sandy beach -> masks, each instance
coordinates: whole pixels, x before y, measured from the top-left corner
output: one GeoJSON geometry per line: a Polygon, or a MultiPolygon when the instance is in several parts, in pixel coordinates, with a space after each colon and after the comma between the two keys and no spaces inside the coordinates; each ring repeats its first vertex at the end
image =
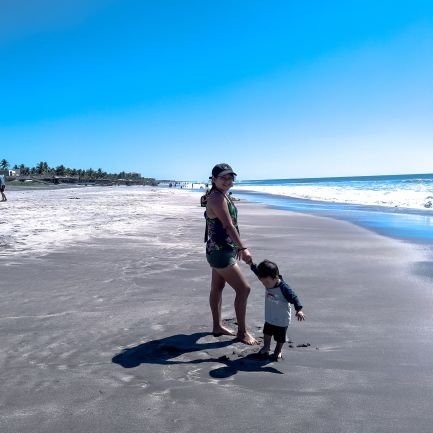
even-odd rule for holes
{"type": "MultiPolygon", "coordinates": [[[[287,281],[295,288],[303,303],[307,319],[304,323],[293,322],[289,329],[290,345],[285,345],[283,362],[260,361],[252,356],[260,347],[248,347],[228,337],[215,338],[209,333],[211,321],[208,303],[210,270],[204,256],[204,222],[198,194],[180,191],[159,192],[148,188],[142,204],[137,202],[128,217],[142,222],[130,225],[124,220],[109,221],[111,228],[101,235],[108,220],[101,220],[97,237],[92,231],[87,238],[65,237],[65,243],[46,243],[39,253],[32,253],[33,243],[0,256],[1,281],[0,328],[1,354],[0,429],[2,433],[39,433],[192,432],[229,433],[233,432],[350,433],[430,433],[433,423],[431,400],[433,393],[433,338],[431,274],[416,271],[425,268],[428,260],[421,247],[389,239],[342,221],[271,209],[242,201],[238,203],[241,233],[257,262],[266,258],[276,261],[287,281]]],[[[252,333],[261,340],[264,299],[263,288],[245,264],[241,264],[252,286],[247,319],[252,333]]],[[[234,328],[233,292],[229,286],[224,291],[223,318],[234,328]]],[[[14,203],[12,191],[6,208],[12,213],[14,203]]],[[[120,197],[112,200],[122,213],[120,197]]],[[[67,204],[84,203],[84,197],[67,204]]],[[[70,198],[83,193],[73,190],[70,198]]]]}

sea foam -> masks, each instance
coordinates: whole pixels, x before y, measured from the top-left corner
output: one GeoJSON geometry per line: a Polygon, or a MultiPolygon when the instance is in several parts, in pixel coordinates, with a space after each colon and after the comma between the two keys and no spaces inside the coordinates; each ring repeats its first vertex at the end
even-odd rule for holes
{"type": "Polygon", "coordinates": [[[74,243],[100,237],[133,236],[145,233],[152,234],[156,225],[166,217],[177,217],[188,212],[188,206],[175,205],[175,200],[166,200],[167,196],[175,194],[193,194],[192,200],[196,200],[196,194],[185,191],[150,187],[132,186],[130,187],[86,187],[70,189],[28,190],[8,190],[8,202],[2,203],[2,220],[0,226],[0,255],[31,254],[44,254],[74,243]]]}
{"type": "Polygon", "coordinates": [[[419,210],[433,210],[433,179],[418,178],[397,179],[384,177],[380,179],[375,177],[370,180],[356,181],[348,177],[346,181],[340,180],[335,181],[317,180],[316,182],[306,179],[305,182],[292,180],[285,181],[280,179],[261,181],[247,181],[239,183],[235,187],[237,191],[249,191],[267,194],[284,196],[303,199],[329,202],[403,208],[419,210]]]}

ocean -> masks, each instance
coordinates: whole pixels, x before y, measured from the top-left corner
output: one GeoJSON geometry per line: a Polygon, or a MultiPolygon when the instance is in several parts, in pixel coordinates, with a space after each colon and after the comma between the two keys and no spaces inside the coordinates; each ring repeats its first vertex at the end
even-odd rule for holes
{"type": "MultiPolygon", "coordinates": [[[[174,207],[166,203],[165,196],[176,192],[167,187],[82,187],[62,189],[34,190],[7,189],[8,201],[1,204],[0,237],[0,256],[45,254],[63,246],[102,237],[126,236],[135,238],[139,236],[154,236],[154,224],[182,213],[182,218],[187,218],[190,211],[188,207],[174,207]]],[[[433,200],[433,174],[413,175],[306,179],[240,180],[232,189],[234,197],[281,209],[345,220],[386,236],[407,241],[433,246],[433,209],[430,205],[433,200]]],[[[182,187],[185,194],[191,194],[191,205],[199,205],[198,192],[203,193],[205,184],[181,182],[176,188],[182,187]]]]}
{"type": "Polygon", "coordinates": [[[291,179],[245,180],[237,181],[232,189],[233,195],[241,199],[245,199],[282,209],[313,214],[346,220],[384,235],[403,240],[420,243],[433,244],[433,174],[412,174],[402,175],[291,179]]]}

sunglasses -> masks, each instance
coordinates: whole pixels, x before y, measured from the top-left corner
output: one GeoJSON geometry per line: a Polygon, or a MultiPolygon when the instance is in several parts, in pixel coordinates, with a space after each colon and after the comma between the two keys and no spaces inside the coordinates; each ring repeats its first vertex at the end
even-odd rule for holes
{"type": "Polygon", "coordinates": [[[218,176],[216,177],[222,179],[226,181],[233,180],[233,182],[236,178],[236,176],[232,174],[228,174],[226,175],[222,176],[218,176]]]}

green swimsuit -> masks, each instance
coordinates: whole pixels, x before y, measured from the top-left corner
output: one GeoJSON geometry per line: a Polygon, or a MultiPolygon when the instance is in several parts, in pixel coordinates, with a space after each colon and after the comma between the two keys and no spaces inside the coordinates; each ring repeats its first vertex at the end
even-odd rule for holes
{"type": "MultiPolygon", "coordinates": [[[[235,264],[236,262],[237,246],[224,229],[221,222],[218,218],[209,218],[206,211],[204,215],[206,219],[206,231],[205,235],[206,249],[206,253],[207,259],[211,267],[220,268],[224,268],[235,264]]],[[[237,211],[236,207],[229,197],[224,194],[233,224],[238,232],[239,234],[239,229],[237,223],[237,211]]]]}

